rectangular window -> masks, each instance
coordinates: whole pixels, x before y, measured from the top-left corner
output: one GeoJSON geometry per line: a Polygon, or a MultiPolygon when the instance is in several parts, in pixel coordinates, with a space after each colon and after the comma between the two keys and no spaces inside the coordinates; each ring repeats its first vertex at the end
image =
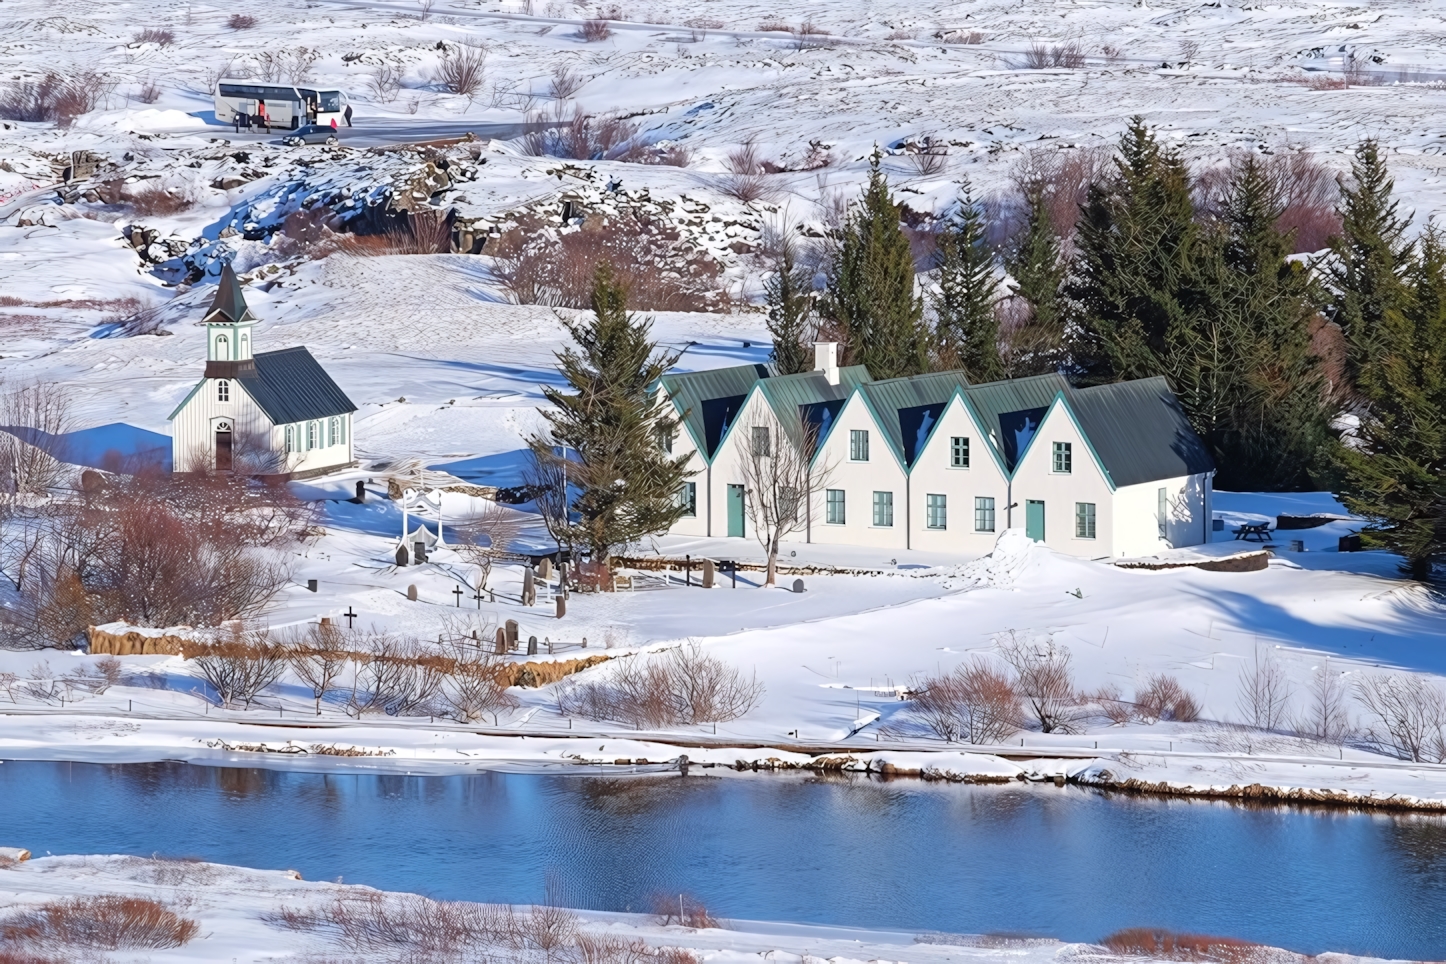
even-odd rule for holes
{"type": "Polygon", "coordinates": [[[754,426],[751,431],[751,455],[756,458],[766,458],[771,456],[771,443],[770,430],[768,426],[754,426]]]}
{"type": "Polygon", "coordinates": [[[1168,502],[1167,489],[1162,487],[1157,490],[1157,511],[1159,538],[1166,539],[1168,535],[1168,517],[1167,513],[1168,509],[1168,502]]]}
{"type": "Polygon", "coordinates": [[[845,491],[840,489],[826,489],[826,522],[829,524],[842,525],[846,523],[845,502],[845,491]]]}
{"type": "Polygon", "coordinates": [[[1096,539],[1096,503],[1076,503],[1076,537],[1083,539],[1096,539]]]}
{"type": "Polygon", "coordinates": [[[1053,442],[1053,469],[1054,473],[1068,474],[1072,473],[1072,444],[1068,442],[1053,442]]]}
{"type": "Polygon", "coordinates": [[[338,444],[338,420],[335,416],[328,419],[327,438],[327,446],[333,446],[338,444]]]}
{"type": "Polygon", "coordinates": [[[288,424],[285,428],[285,450],[289,453],[296,451],[295,438],[295,427],[288,424]]]}
{"type": "Polygon", "coordinates": [[[893,493],[889,491],[874,491],[873,496],[873,525],[881,527],[893,527],[893,493]]]}
{"type": "Polygon", "coordinates": [[[660,448],[667,454],[672,454],[673,450],[673,436],[671,432],[667,431],[660,431],[658,434],[658,443],[660,448]]]}
{"type": "Polygon", "coordinates": [[[865,430],[850,430],[850,460],[864,462],[869,461],[869,432],[865,430]]]}
{"type": "Polygon", "coordinates": [[[970,463],[969,437],[952,437],[951,442],[951,467],[958,468],[968,468],[970,463]]]}
{"type": "Polygon", "coordinates": [[[683,507],[682,516],[687,517],[696,517],[696,483],[690,481],[682,484],[677,494],[678,503],[683,507]]]}
{"type": "Polygon", "coordinates": [[[947,528],[947,496],[943,494],[928,494],[926,498],[926,519],[928,528],[942,530],[947,528]]]}
{"type": "Polygon", "coordinates": [[[217,382],[217,401],[222,402],[229,402],[229,381],[226,379],[219,379],[217,382]]]}
{"type": "Polygon", "coordinates": [[[991,497],[975,497],[975,530],[979,532],[995,532],[995,499],[991,497]]]}
{"type": "Polygon", "coordinates": [[[317,447],[317,423],[309,420],[306,424],[306,449],[310,450],[317,447]]]}

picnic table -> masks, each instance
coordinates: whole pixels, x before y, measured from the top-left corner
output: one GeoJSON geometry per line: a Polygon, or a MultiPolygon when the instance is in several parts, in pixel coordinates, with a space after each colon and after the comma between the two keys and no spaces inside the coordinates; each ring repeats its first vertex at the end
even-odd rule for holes
{"type": "Polygon", "coordinates": [[[1249,541],[1253,539],[1263,543],[1269,541],[1271,534],[1271,527],[1269,522],[1261,523],[1244,523],[1234,530],[1235,539],[1249,541]]]}

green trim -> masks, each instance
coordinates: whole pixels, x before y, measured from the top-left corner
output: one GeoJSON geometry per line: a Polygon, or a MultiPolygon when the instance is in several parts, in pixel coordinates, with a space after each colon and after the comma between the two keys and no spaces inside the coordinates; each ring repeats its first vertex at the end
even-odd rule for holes
{"type": "Polygon", "coordinates": [[[1016,460],[1015,473],[1019,469],[1032,449],[1050,415],[1058,408],[1062,409],[1071,421],[1112,493],[1116,491],[1117,487],[1108,470],[1096,451],[1087,433],[1080,424],[1067,399],[1063,392],[1059,392],[1041,419],[1039,427],[1016,460]]]}
{"type": "Polygon", "coordinates": [[[168,417],[168,421],[173,421],[175,418],[186,406],[209,379],[203,377],[193,388],[183,400],[168,417]]]}

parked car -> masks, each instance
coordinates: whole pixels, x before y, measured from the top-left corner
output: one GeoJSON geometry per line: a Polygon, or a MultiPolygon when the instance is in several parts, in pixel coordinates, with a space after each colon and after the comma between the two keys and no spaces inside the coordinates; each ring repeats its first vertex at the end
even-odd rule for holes
{"type": "Polygon", "coordinates": [[[317,125],[305,125],[286,135],[282,139],[283,144],[290,146],[301,146],[305,144],[337,144],[337,130],[329,126],[317,125]]]}

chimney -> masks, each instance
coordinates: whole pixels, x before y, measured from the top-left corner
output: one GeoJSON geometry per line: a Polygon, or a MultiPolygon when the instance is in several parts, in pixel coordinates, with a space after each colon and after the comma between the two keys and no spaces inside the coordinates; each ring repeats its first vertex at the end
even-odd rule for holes
{"type": "Polygon", "coordinates": [[[815,347],[815,360],[814,371],[822,372],[830,385],[839,385],[839,375],[837,357],[837,342],[816,342],[815,347]]]}

